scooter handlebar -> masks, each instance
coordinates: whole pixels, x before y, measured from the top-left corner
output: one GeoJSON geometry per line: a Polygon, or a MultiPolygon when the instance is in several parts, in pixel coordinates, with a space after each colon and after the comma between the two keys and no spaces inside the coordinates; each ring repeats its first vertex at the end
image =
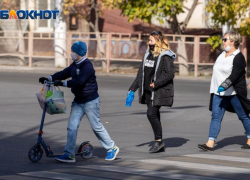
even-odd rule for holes
{"type": "Polygon", "coordinates": [[[45,80],[44,83],[51,86],[52,84],[53,86],[54,82],[48,81],[45,80]]]}

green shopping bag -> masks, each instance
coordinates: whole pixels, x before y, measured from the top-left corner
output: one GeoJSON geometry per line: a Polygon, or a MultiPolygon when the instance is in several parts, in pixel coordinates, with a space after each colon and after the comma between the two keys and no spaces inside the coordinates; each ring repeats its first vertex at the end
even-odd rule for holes
{"type": "Polygon", "coordinates": [[[53,94],[49,97],[46,99],[47,107],[47,111],[46,111],[47,113],[53,115],[51,114],[56,114],[67,113],[67,106],[64,100],[64,95],[63,91],[60,90],[58,86],[57,89],[58,87],[58,91],[54,85],[53,87],[52,85],[51,90],[53,94]]]}

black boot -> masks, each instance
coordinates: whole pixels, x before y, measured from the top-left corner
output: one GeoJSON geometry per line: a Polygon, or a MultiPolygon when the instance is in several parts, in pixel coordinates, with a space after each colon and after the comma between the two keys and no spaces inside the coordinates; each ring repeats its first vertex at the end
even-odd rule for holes
{"type": "Polygon", "coordinates": [[[152,146],[149,150],[150,153],[154,153],[158,152],[163,149],[165,148],[165,143],[162,141],[155,141],[152,146]]]}

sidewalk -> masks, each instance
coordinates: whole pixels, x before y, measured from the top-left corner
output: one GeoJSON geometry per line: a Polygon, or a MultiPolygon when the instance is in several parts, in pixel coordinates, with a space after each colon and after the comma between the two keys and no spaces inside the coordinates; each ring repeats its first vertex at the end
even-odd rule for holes
{"type": "MultiPolygon", "coordinates": [[[[59,71],[63,70],[64,68],[46,67],[36,67],[12,66],[0,66],[0,71],[13,72],[33,73],[46,74],[52,74],[59,71]]],[[[96,75],[103,76],[118,76],[135,77],[136,75],[136,73],[130,73],[132,72],[127,73],[123,71],[122,73],[113,72],[109,73],[105,73],[100,71],[101,70],[96,70],[96,75]]],[[[207,76],[201,76],[197,77],[191,76],[177,76],[179,75],[175,76],[175,79],[192,80],[197,80],[210,81],[211,79],[211,77],[207,76]]]]}

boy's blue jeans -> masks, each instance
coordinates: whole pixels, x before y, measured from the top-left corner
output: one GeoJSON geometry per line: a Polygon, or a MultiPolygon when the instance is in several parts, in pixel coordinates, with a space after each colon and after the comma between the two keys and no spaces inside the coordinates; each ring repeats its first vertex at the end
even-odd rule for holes
{"type": "Polygon", "coordinates": [[[246,114],[237,96],[238,95],[228,96],[222,96],[214,95],[213,99],[212,110],[212,119],[210,125],[209,138],[207,139],[215,141],[220,131],[221,126],[221,122],[223,118],[225,111],[229,104],[231,103],[239,119],[241,120],[247,135],[247,138],[250,138],[250,119],[249,115],[246,114]]]}
{"type": "Polygon", "coordinates": [[[67,143],[64,150],[64,153],[67,153],[74,157],[75,157],[75,148],[77,136],[77,132],[80,125],[81,119],[83,118],[84,114],[86,114],[88,119],[95,134],[101,144],[108,152],[115,148],[115,146],[116,146],[114,142],[110,137],[108,133],[103,125],[100,121],[100,113],[99,115],[100,107],[100,101],[99,97],[96,99],[86,103],[80,104],[73,102],[71,108],[71,112],[68,123],[67,132],[67,143]]]}

